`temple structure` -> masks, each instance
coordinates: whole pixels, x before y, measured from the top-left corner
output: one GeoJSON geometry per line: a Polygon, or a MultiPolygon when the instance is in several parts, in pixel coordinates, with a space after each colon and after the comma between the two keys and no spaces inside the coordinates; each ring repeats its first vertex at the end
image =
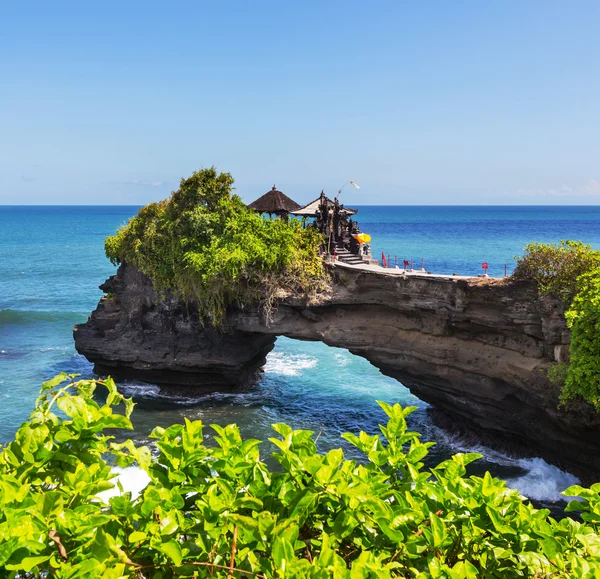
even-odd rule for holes
{"type": "Polygon", "coordinates": [[[301,208],[299,204],[277,189],[275,184],[272,189],[253,202],[248,205],[248,208],[252,209],[260,213],[272,215],[282,218],[287,218],[289,214],[301,208]]]}
{"type": "Polygon", "coordinates": [[[319,197],[305,206],[291,213],[296,216],[306,218],[314,218],[313,224],[323,235],[327,241],[322,249],[324,253],[351,264],[369,263],[371,259],[370,247],[368,243],[370,236],[360,232],[359,223],[351,217],[357,214],[358,210],[346,207],[340,203],[337,197],[332,200],[322,191],[319,197]]]}

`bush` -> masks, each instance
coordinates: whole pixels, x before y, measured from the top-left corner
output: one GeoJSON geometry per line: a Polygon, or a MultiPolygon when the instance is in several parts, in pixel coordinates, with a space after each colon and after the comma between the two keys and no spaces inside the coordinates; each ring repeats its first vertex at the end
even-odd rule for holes
{"type": "Polygon", "coordinates": [[[564,493],[584,499],[570,503],[567,510],[583,510],[581,522],[566,518],[557,523],[546,510],[537,510],[497,478],[466,476],[466,466],[479,455],[459,454],[426,471],[422,462],[431,443],[420,443],[419,434],[407,430],[406,418],[413,409],[379,403],[389,419],[379,435],[347,434],[343,437],[365,454],[362,463],[345,459],[342,449],[319,453],[311,431],[295,431],[284,424],[273,425],[279,470],[271,471],[261,459],[258,440],[243,440],[236,426],[211,426],[216,433],[216,448],[204,445],[204,425],[198,421],[153,430],[157,453],[153,460],[149,449],[135,446],[131,440],[117,444],[103,430],[130,427],[131,401],[120,396],[111,380],[72,382],[73,376],[62,375],[44,384],[32,415],[0,454],[0,566],[11,579],[19,572],[48,573],[49,579],[124,578],[168,579],[177,577],[358,579],[399,577],[416,579],[537,578],[585,578],[598,576],[600,565],[600,483],[587,490],[576,486],[564,493]],[[109,461],[124,467],[136,461],[150,476],[150,483],[138,498],[126,492],[105,502],[96,496],[114,483],[109,461]],[[98,384],[108,388],[107,402],[100,406],[92,397],[98,384]],[[113,414],[115,404],[124,404],[125,415],[113,414]],[[52,411],[55,406],[65,415],[63,419],[52,411]]]}
{"type": "Polygon", "coordinates": [[[579,241],[561,240],[559,244],[531,243],[525,247],[525,254],[521,257],[515,257],[517,264],[512,279],[517,280],[530,280],[535,281],[541,293],[559,296],[568,307],[580,288],[579,278],[583,274],[600,267],[600,252],[579,241]]]}
{"type": "Polygon", "coordinates": [[[562,386],[561,401],[563,405],[570,400],[581,398],[595,406],[596,410],[600,413],[600,252],[581,242],[569,241],[562,241],[557,245],[553,244],[533,243],[525,247],[526,254],[521,258],[516,258],[518,263],[512,278],[516,280],[531,280],[536,282],[540,293],[559,297],[567,308],[565,315],[568,327],[572,330],[568,364],[558,364],[550,368],[548,375],[550,381],[562,386]]]}
{"type": "Polygon", "coordinates": [[[600,413],[600,268],[582,275],[578,280],[579,291],[576,295],[571,306],[565,315],[567,323],[571,330],[570,361],[562,394],[562,401],[573,399],[579,396],[595,406],[596,410],[600,413]]]}
{"type": "Polygon", "coordinates": [[[303,229],[298,220],[265,219],[246,207],[239,197],[232,194],[233,179],[229,174],[216,172],[213,168],[200,171],[181,181],[179,189],[168,200],[147,205],[115,235],[107,238],[105,244],[106,254],[114,264],[128,262],[148,276],[158,290],[169,291],[197,306],[201,318],[208,318],[218,325],[229,305],[241,307],[256,303],[268,314],[275,300],[286,295],[314,296],[326,287],[327,281],[318,251],[321,238],[313,228],[303,229]]]}

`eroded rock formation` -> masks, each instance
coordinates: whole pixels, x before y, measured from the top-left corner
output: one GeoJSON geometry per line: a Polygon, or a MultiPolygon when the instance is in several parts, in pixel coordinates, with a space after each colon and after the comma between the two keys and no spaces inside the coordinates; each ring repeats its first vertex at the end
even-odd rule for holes
{"type": "Polygon", "coordinates": [[[336,266],[333,271],[335,281],[332,293],[317,306],[309,306],[302,300],[286,299],[279,304],[268,326],[256,310],[231,310],[221,330],[202,325],[194,311],[174,299],[157,297],[149,280],[130,266],[122,265],[117,274],[100,287],[111,296],[103,298],[87,323],[75,327],[76,349],[94,363],[97,373],[136,378],[155,383],[210,388],[234,388],[245,382],[261,367],[277,336],[318,341],[346,349],[369,360],[385,374],[395,377],[421,398],[457,421],[506,441],[511,441],[554,462],[585,474],[600,475],[600,417],[584,403],[567,413],[558,409],[558,388],[547,381],[546,372],[551,362],[564,359],[568,351],[569,337],[560,303],[550,298],[541,298],[532,284],[493,280],[401,275],[336,266]]]}

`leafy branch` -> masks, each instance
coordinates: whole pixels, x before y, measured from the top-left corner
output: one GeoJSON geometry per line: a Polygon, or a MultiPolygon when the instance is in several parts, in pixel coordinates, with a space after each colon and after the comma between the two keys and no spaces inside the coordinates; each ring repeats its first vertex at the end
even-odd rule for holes
{"type": "Polygon", "coordinates": [[[32,415],[0,454],[0,567],[10,579],[20,576],[48,578],[164,579],[201,577],[242,578],[386,578],[393,577],[471,579],[486,577],[584,579],[600,566],[600,483],[588,489],[575,486],[564,492],[582,500],[570,502],[567,511],[581,510],[581,521],[566,518],[558,523],[491,475],[467,476],[468,465],[480,455],[458,454],[428,470],[423,462],[431,443],[421,443],[419,434],[408,430],[407,418],[415,408],[379,403],[388,420],[378,434],[344,434],[344,438],[364,453],[361,461],[347,460],[341,448],[319,453],[312,432],[274,424],[277,469],[270,469],[261,457],[261,441],[242,438],[236,425],[214,426],[216,446],[206,447],[202,421],[191,421],[153,430],[157,454],[128,440],[117,444],[104,430],[131,427],[129,418],[134,405],[119,393],[113,381],[77,381],[74,376],[64,374],[44,384],[32,415]],[[129,466],[135,463],[148,474],[150,482],[138,497],[123,491],[105,501],[101,493],[116,486],[111,465],[129,466]],[[98,403],[97,386],[106,389],[106,402],[98,403]]]}

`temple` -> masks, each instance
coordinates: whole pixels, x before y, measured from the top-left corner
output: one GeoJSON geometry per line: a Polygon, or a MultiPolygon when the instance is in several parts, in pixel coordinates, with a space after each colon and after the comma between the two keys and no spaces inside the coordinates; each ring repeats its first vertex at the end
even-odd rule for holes
{"type": "Polygon", "coordinates": [[[377,263],[372,257],[369,234],[361,232],[358,222],[352,217],[359,213],[357,209],[348,208],[339,202],[337,197],[333,200],[327,197],[322,190],[319,197],[302,207],[290,198],[273,186],[272,190],[248,205],[249,208],[263,214],[274,215],[280,218],[288,219],[290,215],[301,218],[306,227],[316,227],[323,236],[324,241],[321,247],[322,254],[336,260],[352,264],[377,263]]]}

